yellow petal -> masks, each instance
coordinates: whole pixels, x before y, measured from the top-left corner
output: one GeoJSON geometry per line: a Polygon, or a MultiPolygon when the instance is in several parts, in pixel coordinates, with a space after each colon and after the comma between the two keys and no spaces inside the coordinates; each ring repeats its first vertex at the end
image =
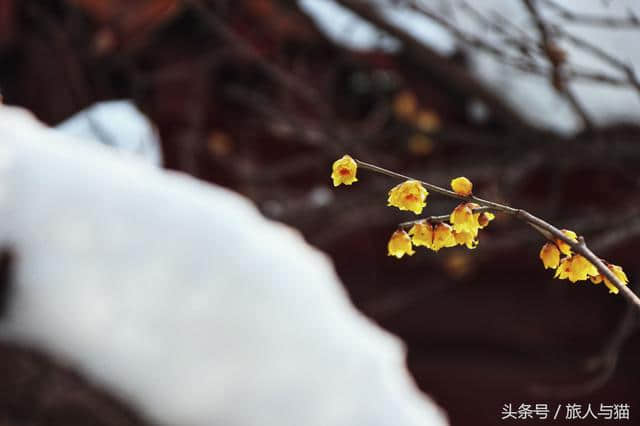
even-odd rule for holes
{"type": "Polygon", "coordinates": [[[422,183],[416,180],[408,180],[396,186],[389,191],[388,206],[394,206],[401,210],[411,211],[416,214],[420,214],[426,205],[426,198],[429,192],[423,187],[422,183]]]}
{"type": "Polygon", "coordinates": [[[458,245],[464,245],[470,249],[474,249],[478,246],[478,241],[476,237],[472,234],[468,232],[454,232],[454,237],[458,245]]]}
{"type": "MultiPolygon", "coordinates": [[[[627,285],[629,281],[627,275],[620,266],[611,264],[607,264],[607,266],[616,277],[625,285],[627,285]]],[[[618,294],[619,290],[612,282],[605,277],[603,277],[604,283],[609,288],[609,293],[618,294]]]]}
{"type": "Polygon", "coordinates": [[[472,194],[473,185],[471,181],[465,177],[459,177],[451,180],[451,189],[459,195],[464,196],[468,196],[472,194]]]}
{"type": "Polygon", "coordinates": [[[594,265],[590,263],[587,259],[580,255],[576,254],[577,255],[572,256],[570,262],[569,276],[569,280],[572,282],[587,280],[590,276],[597,276],[598,274],[597,270],[594,265]]]}
{"type": "Polygon", "coordinates": [[[423,246],[429,248],[431,247],[433,240],[433,226],[429,223],[415,223],[409,231],[409,233],[412,237],[412,241],[413,245],[418,246],[423,246]]]}
{"type": "Polygon", "coordinates": [[[551,243],[546,243],[542,248],[540,252],[539,256],[543,263],[545,269],[551,268],[556,269],[560,263],[560,252],[558,248],[555,244],[551,243]]]}
{"type": "Polygon", "coordinates": [[[476,213],[475,215],[480,229],[482,229],[486,227],[489,223],[495,219],[495,215],[493,213],[489,212],[483,212],[478,214],[476,213]]]}
{"type": "Polygon", "coordinates": [[[476,217],[473,213],[469,203],[462,203],[453,210],[450,216],[450,221],[453,227],[456,232],[467,232],[471,234],[475,237],[478,233],[479,225],[476,217]]]}
{"type": "Polygon", "coordinates": [[[570,262],[571,258],[567,257],[566,257],[561,260],[559,265],[556,270],[556,272],[554,276],[554,278],[561,279],[567,279],[569,276],[570,266],[570,262]]]}
{"type": "Polygon", "coordinates": [[[356,178],[357,168],[357,164],[353,158],[348,155],[344,155],[343,157],[337,160],[333,163],[332,170],[331,178],[333,179],[333,185],[337,187],[341,184],[350,185],[359,180],[356,178]]]}
{"type": "Polygon", "coordinates": [[[388,256],[394,256],[399,259],[403,257],[406,254],[412,256],[415,252],[412,248],[411,237],[403,230],[396,230],[392,235],[388,243],[388,256]]]}
{"type": "MultiPolygon", "coordinates": [[[[570,246],[565,242],[559,239],[556,239],[556,243],[562,254],[566,255],[568,256],[572,254],[572,251],[570,246]]],[[[576,242],[577,242],[577,234],[574,232],[566,229],[561,231],[563,234],[572,240],[576,242]]]]}
{"type": "Polygon", "coordinates": [[[432,244],[431,249],[437,252],[443,247],[452,247],[458,244],[457,243],[453,234],[453,230],[451,226],[445,223],[440,223],[434,227],[434,235],[432,244]]]}
{"type": "Polygon", "coordinates": [[[625,284],[626,284],[630,281],[629,280],[626,274],[621,267],[617,265],[609,264],[609,267],[617,278],[625,284]]]}

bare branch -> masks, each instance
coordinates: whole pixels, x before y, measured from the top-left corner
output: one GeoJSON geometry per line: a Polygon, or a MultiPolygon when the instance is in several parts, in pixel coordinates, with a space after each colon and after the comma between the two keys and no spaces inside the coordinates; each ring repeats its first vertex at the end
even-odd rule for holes
{"type": "Polygon", "coordinates": [[[560,240],[566,243],[577,253],[581,255],[597,268],[600,274],[614,285],[630,303],[640,310],[640,298],[617,278],[599,257],[594,254],[586,244],[584,238],[580,236],[577,242],[567,236],[559,229],[547,222],[523,209],[518,209],[498,203],[482,199],[472,195],[468,196],[463,196],[451,191],[433,184],[416,179],[355,159],[358,167],[369,170],[402,180],[417,180],[421,182],[424,187],[432,191],[448,197],[473,202],[490,210],[503,213],[508,214],[528,224],[540,233],[547,239],[551,241],[560,240]]]}
{"type": "Polygon", "coordinates": [[[626,75],[628,84],[632,86],[640,96],[640,81],[636,75],[632,67],[607,52],[603,49],[595,45],[584,39],[575,36],[571,34],[566,30],[558,26],[554,26],[552,30],[559,36],[565,38],[576,46],[590,53],[624,73],[626,75]]]}
{"type": "Polygon", "coordinates": [[[458,65],[452,62],[418,40],[403,29],[393,24],[383,17],[375,6],[370,2],[359,0],[336,0],[336,2],[402,42],[406,49],[412,52],[419,63],[444,84],[448,85],[451,90],[459,93],[466,97],[479,99],[489,108],[495,118],[507,128],[525,130],[535,133],[538,131],[517,112],[470,73],[458,65]]]}
{"type": "Polygon", "coordinates": [[[558,53],[559,49],[553,42],[549,31],[546,24],[540,15],[535,5],[533,0],[522,0],[538,30],[542,47],[551,67],[551,73],[549,74],[550,82],[557,92],[563,94],[571,106],[574,111],[581,119],[586,128],[591,129],[593,125],[586,111],[566,82],[566,77],[563,72],[563,65],[564,61],[558,53]]]}
{"type": "Polygon", "coordinates": [[[629,17],[616,17],[587,14],[574,12],[560,5],[552,0],[540,0],[543,2],[551,9],[553,9],[559,16],[568,21],[580,24],[605,27],[613,29],[636,28],[640,28],[640,19],[629,9],[629,17]]]}
{"type": "MultiPolygon", "coordinates": [[[[450,219],[451,215],[447,214],[446,215],[432,216],[410,221],[400,223],[398,226],[402,228],[409,228],[415,224],[418,223],[430,222],[431,223],[444,222],[450,219]]],[[[481,207],[472,209],[473,213],[477,213],[488,212],[496,209],[490,207],[481,207]]]]}

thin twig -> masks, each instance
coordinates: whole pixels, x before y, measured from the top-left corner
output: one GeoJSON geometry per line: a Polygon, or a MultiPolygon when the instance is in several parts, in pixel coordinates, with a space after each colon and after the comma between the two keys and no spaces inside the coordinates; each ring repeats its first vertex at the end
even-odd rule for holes
{"type": "Polygon", "coordinates": [[[467,70],[451,61],[417,39],[403,28],[392,23],[383,16],[373,2],[358,0],[336,0],[336,2],[391,36],[399,40],[421,66],[452,91],[466,98],[475,98],[481,100],[491,111],[496,120],[509,129],[524,131],[534,134],[538,134],[538,129],[530,124],[526,119],[488,88],[467,70]]]}
{"type": "Polygon", "coordinates": [[[628,84],[632,86],[640,96],[640,81],[636,75],[634,69],[628,64],[615,57],[603,49],[584,39],[575,36],[559,26],[554,26],[552,29],[557,35],[565,38],[576,46],[592,54],[625,74],[627,78],[628,84]]]}
{"type": "Polygon", "coordinates": [[[558,49],[554,44],[546,23],[538,12],[533,0],[522,0],[525,6],[534,22],[539,33],[540,43],[551,67],[551,72],[549,76],[553,87],[566,98],[573,110],[581,119],[585,127],[589,129],[593,128],[592,122],[583,106],[582,106],[573,92],[566,82],[566,77],[563,72],[563,61],[558,58],[556,53],[558,49]]]}
{"type": "MultiPolygon", "coordinates": [[[[451,215],[447,214],[445,215],[431,216],[415,220],[403,222],[398,225],[399,227],[404,228],[409,228],[417,223],[429,222],[431,223],[444,222],[450,219],[451,215]]],[[[473,214],[487,212],[494,210],[493,208],[489,207],[481,207],[472,209],[473,214]]]]}
{"type": "MultiPolygon", "coordinates": [[[[562,70],[565,80],[583,80],[616,86],[633,86],[640,94],[640,83],[631,67],[594,45],[585,40],[572,35],[559,25],[548,26],[558,38],[564,36],[575,45],[609,63],[626,74],[626,79],[604,74],[595,70],[579,69],[563,64],[562,70]]],[[[533,40],[527,32],[517,26],[510,20],[494,10],[495,22],[485,16],[466,1],[462,0],[459,6],[464,10],[475,20],[502,35],[505,43],[513,46],[523,52],[523,56],[529,57],[532,52],[544,55],[544,49],[538,40],[533,40]],[[511,28],[518,33],[518,37],[513,35],[505,29],[511,28]]],[[[531,59],[515,59],[509,56],[498,47],[483,41],[488,47],[481,45],[473,46],[482,49],[503,63],[523,71],[545,76],[549,76],[549,70],[542,67],[531,59]]],[[[448,22],[449,26],[453,26],[452,22],[448,22]]]]}
{"type": "Polygon", "coordinates": [[[540,0],[543,2],[551,9],[555,10],[558,15],[568,21],[580,24],[605,27],[613,29],[632,28],[640,28],[640,19],[629,10],[629,17],[618,17],[594,15],[574,12],[566,8],[551,0],[540,0]]]}
{"type": "Polygon", "coordinates": [[[419,13],[430,19],[450,31],[453,36],[463,43],[471,47],[485,50],[486,52],[498,57],[505,57],[507,56],[506,52],[498,47],[492,45],[488,42],[468,32],[464,31],[456,25],[427,7],[423,4],[418,4],[414,1],[405,3],[409,9],[419,13]]]}
{"type": "Polygon", "coordinates": [[[223,39],[235,48],[241,54],[245,57],[252,60],[266,73],[277,82],[298,95],[301,99],[318,108],[321,107],[328,109],[318,92],[308,84],[275,64],[266,60],[260,52],[253,46],[229,28],[227,24],[208,8],[202,0],[186,0],[186,2],[194,7],[209,26],[213,30],[223,39]]]}
{"type": "Polygon", "coordinates": [[[615,276],[611,270],[605,265],[603,261],[590,250],[582,236],[576,241],[568,237],[559,229],[540,218],[522,209],[518,209],[498,203],[482,199],[472,195],[468,196],[463,196],[439,186],[403,175],[381,167],[361,161],[356,159],[357,167],[369,170],[402,180],[417,180],[427,189],[448,197],[473,202],[490,210],[508,214],[526,223],[538,231],[547,239],[551,241],[560,240],[566,243],[577,253],[581,255],[597,268],[600,274],[614,285],[630,303],[634,304],[636,308],[640,310],[640,298],[615,276]]]}

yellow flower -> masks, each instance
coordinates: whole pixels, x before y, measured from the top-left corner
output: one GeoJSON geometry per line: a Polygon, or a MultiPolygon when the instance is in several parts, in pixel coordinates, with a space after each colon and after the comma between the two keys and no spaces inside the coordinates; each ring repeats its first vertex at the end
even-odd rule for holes
{"type": "Polygon", "coordinates": [[[344,155],[343,157],[337,160],[333,163],[332,170],[331,178],[333,179],[333,185],[336,187],[341,184],[350,185],[353,183],[359,181],[356,177],[357,168],[357,164],[353,158],[348,155],[344,155]]]}
{"type": "MultiPolygon", "coordinates": [[[[558,247],[561,253],[565,255],[570,256],[572,253],[571,247],[565,242],[559,239],[556,239],[556,244],[558,247]]],[[[562,230],[561,232],[566,236],[572,240],[576,242],[577,242],[577,234],[574,232],[570,230],[562,230]]]]}
{"type": "Polygon", "coordinates": [[[489,212],[481,212],[483,213],[478,213],[474,214],[474,218],[475,217],[480,229],[482,229],[486,227],[491,221],[495,219],[495,215],[493,213],[489,212]]]}
{"type": "Polygon", "coordinates": [[[551,243],[546,243],[542,248],[539,254],[539,256],[543,263],[545,269],[551,268],[556,269],[560,263],[560,252],[558,248],[555,244],[551,243]]]}
{"type": "Polygon", "coordinates": [[[602,275],[596,275],[598,276],[594,276],[590,277],[591,282],[596,285],[602,283],[603,280],[602,275]]]}
{"type": "Polygon", "coordinates": [[[582,256],[578,254],[562,259],[558,268],[556,271],[555,277],[561,279],[568,279],[573,283],[587,279],[590,277],[598,275],[597,268],[582,256]]]}
{"type": "Polygon", "coordinates": [[[465,177],[459,177],[451,180],[451,187],[458,195],[465,196],[471,196],[472,192],[473,185],[471,181],[465,177]]]}
{"type": "Polygon", "coordinates": [[[433,241],[431,247],[431,249],[437,252],[443,247],[452,247],[458,244],[457,243],[453,234],[453,230],[451,226],[445,223],[439,223],[434,229],[433,241]]]}
{"type": "Polygon", "coordinates": [[[477,219],[473,213],[472,208],[477,205],[470,203],[460,203],[453,211],[450,216],[450,221],[453,227],[456,232],[468,232],[474,237],[477,235],[479,227],[477,219]]]}
{"type": "MultiPolygon", "coordinates": [[[[609,269],[616,277],[620,281],[625,285],[627,285],[629,281],[627,275],[620,266],[611,264],[606,264],[609,269]]],[[[602,277],[606,286],[608,287],[609,293],[618,294],[619,290],[614,284],[605,277],[602,277]]]]}
{"type": "Polygon", "coordinates": [[[599,275],[596,267],[584,257],[576,254],[573,258],[571,265],[572,273],[577,280],[585,280],[589,277],[599,275]]]}
{"type": "Polygon", "coordinates": [[[554,278],[563,279],[567,279],[569,276],[570,266],[570,262],[571,258],[567,257],[564,257],[560,262],[559,266],[557,267],[556,272],[554,276],[554,278]]]}
{"type": "Polygon", "coordinates": [[[479,243],[476,237],[472,234],[468,232],[454,232],[454,236],[456,243],[460,245],[464,245],[470,249],[475,249],[479,243]]]}
{"type": "Polygon", "coordinates": [[[394,206],[401,210],[407,210],[412,211],[416,214],[420,214],[426,205],[425,201],[428,194],[428,192],[418,180],[408,180],[389,190],[388,206],[394,206]]]}
{"type": "Polygon", "coordinates": [[[406,254],[410,256],[416,252],[412,248],[411,237],[403,230],[396,230],[392,235],[388,243],[388,256],[394,256],[399,259],[403,257],[406,254]]]}
{"type": "Polygon", "coordinates": [[[431,224],[426,222],[424,223],[415,223],[409,231],[409,233],[412,237],[412,241],[413,245],[418,246],[424,246],[430,248],[432,244],[433,240],[433,228],[431,224]]]}

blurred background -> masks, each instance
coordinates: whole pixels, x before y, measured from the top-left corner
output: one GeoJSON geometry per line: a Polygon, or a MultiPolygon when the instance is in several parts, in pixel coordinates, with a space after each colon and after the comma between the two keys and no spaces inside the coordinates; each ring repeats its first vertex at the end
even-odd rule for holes
{"type": "MultiPolygon", "coordinates": [[[[443,186],[458,175],[472,179],[476,195],[531,211],[558,226],[583,234],[596,254],[625,268],[633,285],[640,272],[636,258],[640,243],[640,180],[637,165],[640,160],[640,81],[633,66],[640,66],[640,53],[635,47],[640,33],[639,6],[632,1],[491,0],[484,2],[425,0],[0,0],[0,87],[4,104],[23,106],[54,127],[99,101],[130,100],[156,128],[160,146],[150,148],[154,161],[248,196],[266,216],[299,229],[309,243],[329,254],[356,308],[407,343],[409,368],[419,386],[445,408],[453,425],[491,425],[500,423],[503,404],[599,404],[631,403],[631,419],[638,404],[640,339],[637,333],[637,317],[622,297],[608,295],[605,287],[554,280],[538,261],[541,237],[521,223],[500,215],[481,235],[478,249],[452,248],[435,253],[425,250],[401,260],[386,256],[386,242],[398,223],[415,217],[386,207],[386,191],[398,182],[360,170],[356,186],[333,188],[329,178],[331,163],[344,154],[443,186]]],[[[0,347],[0,409],[13,415],[7,424],[37,425],[57,416],[66,424],[144,424],[130,408],[45,356],[3,343],[0,347]]],[[[103,143],[117,146],[117,121],[106,114],[92,130],[103,143]]],[[[427,215],[447,214],[456,203],[433,194],[428,198],[427,215]]],[[[589,417],[580,424],[600,424],[589,417]]]]}

